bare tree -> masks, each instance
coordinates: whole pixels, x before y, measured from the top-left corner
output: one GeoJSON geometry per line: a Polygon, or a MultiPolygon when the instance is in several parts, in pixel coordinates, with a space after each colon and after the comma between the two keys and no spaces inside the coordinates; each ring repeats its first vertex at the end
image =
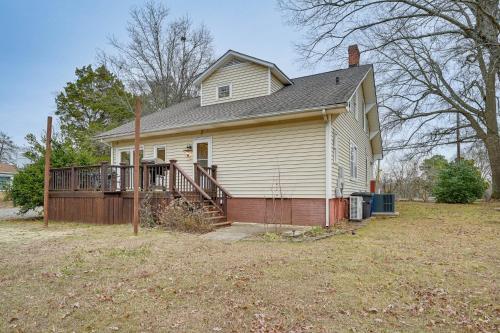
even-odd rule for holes
{"type": "Polygon", "coordinates": [[[478,142],[473,144],[467,149],[463,155],[466,160],[472,160],[481,173],[482,177],[491,183],[491,170],[490,165],[488,159],[488,154],[482,142],[478,142]]]}
{"type": "Polygon", "coordinates": [[[99,53],[99,59],[116,73],[136,94],[144,96],[150,111],[156,111],[181,101],[196,94],[196,89],[193,85],[194,80],[211,62],[213,57],[212,36],[205,26],[194,27],[192,21],[187,17],[180,18],[169,22],[169,9],[162,4],[149,1],[141,8],[133,8],[130,13],[131,17],[127,27],[129,40],[126,44],[119,41],[114,37],[110,37],[109,42],[115,52],[114,54],[99,53]]]}
{"type": "Polygon", "coordinates": [[[395,193],[399,199],[413,200],[420,199],[427,201],[429,193],[425,189],[425,184],[420,171],[420,161],[416,158],[408,159],[407,156],[399,156],[396,154],[392,156],[390,163],[384,172],[382,183],[382,187],[385,193],[395,193]]]}
{"type": "Polygon", "coordinates": [[[14,143],[12,139],[5,133],[4,132],[0,132],[0,163],[15,163],[16,154],[18,149],[18,148],[14,143]]]}
{"type": "Polygon", "coordinates": [[[459,130],[459,141],[464,143],[481,141],[485,146],[492,172],[493,197],[500,198],[500,146],[498,96],[500,76],[500,46],[499,42],[500,12],[498,0],[329,0],[280,0],[281,7],[291,15],[291,23],[307,28],[308,38],[300,47],[303,57],[314,62],[337,57],[339,48],[347,43],[355,42],[362,45],[366,58],[376,64],[378,79],[381,79],[378,90],[383,113],[383,129],[391,131],[393,143],[386,150],[410,149],[414,152],[427,152],[440,145],[457,144],[456,134],[459,130]]]}

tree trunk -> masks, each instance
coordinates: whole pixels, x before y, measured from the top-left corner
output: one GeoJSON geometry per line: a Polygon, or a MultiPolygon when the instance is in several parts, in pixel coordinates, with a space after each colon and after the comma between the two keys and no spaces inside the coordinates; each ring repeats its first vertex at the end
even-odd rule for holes
{"type": "Polygon", "coordinates": [[[491,135],[486,138],[485,143],[488,153],[490,163],[492,179],[492,199],[500,199],[500,136],[491,135]]]}

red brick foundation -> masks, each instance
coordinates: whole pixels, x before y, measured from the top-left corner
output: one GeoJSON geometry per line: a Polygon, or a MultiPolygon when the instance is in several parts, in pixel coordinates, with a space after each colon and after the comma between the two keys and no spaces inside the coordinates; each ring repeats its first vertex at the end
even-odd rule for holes
{"type": "Polygon", "coordinates": [[[329,210],[330,221],[330,225],[333,225],[339,221],[343,219],[348,218],[348,200],[344,198],[334,198],[329,200],[329,204],[330,212],[329,210]]]}
{"type": "Polygon", "coordinates": [[[232,198],[228,200],[228,220],[236,222],[273,223],[278,223],[300,225],[316,225],[325,226],[325,200],[320,198],[297,198],[275,199],[277,200],[262,198],[232,198]]]}

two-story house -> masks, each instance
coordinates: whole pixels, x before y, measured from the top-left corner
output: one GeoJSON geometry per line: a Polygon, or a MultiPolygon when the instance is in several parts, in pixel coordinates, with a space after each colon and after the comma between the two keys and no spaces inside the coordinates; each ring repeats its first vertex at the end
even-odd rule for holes
{"type": "MultiPolygon", "coordinates": [[[[199,97],[193,98],[141,118],[141,148],[143,157],[166,161],[173,160],[193,177],[193,162],[205,167],[217,165],[217,180],[231,195],[227,205],[227,219],[231,221],[264,222],[278,222],[295,224],[330,225],[338,217],[347,196],[356,191],[367,191],[374,174],[373,169],[374,161],[382,158],[382,144],[379,122],[373,65],[360,65],[358,46],[350,46],[347,68],[291,79],[273,63],[230,50],[222,56],[197,78],[196,83],[199,87],[199,97]]],[[[112,145],[111,164],[128,163],[133,160],[134,124],[130,122],[100,135],[100,139],[112,145]]]]}

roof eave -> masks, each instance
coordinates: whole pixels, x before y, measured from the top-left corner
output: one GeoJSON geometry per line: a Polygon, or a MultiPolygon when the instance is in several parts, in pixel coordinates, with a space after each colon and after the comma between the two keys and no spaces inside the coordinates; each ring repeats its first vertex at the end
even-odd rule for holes
{"type": "Polygon", "coordinates": [[[224,62],[228,57],[236,57],[241,58],[245,60],[250,61],[269,68],[274,72],[273,74],[280,79],[283,84],[288,85],[293,84],[290,78],[288,78],[284,72],[279,69],[275,64],[264,60],[247,55],[233,50],[229,50],[225,53],[210,66],[194,80],[194,85],[199,86],[203,80],[207,78],[217,70],[224,62]]]}
{"type": "MultiPolygon", "coordinates": [[[[147,137],[181,133],[201,130],[240,126],[263,123],[284,120],[295,119],[318,116],[324,117],[323,109],[328,114],[339,114],[346,111],[346,103],[340,103],[338,104],[328,105],[309,108],[285,111],[272,114],[263,115],[216,122],[211,122],[197,125],[181,126],[175,128],[163,130],[141,131],[141,137],[147,137]]],[[[129,132],[127,133],[105,136],[106,135],[96,136],[97,139],[106,142],[111,142],[121,140],[133,139],[134,137],[133,133],[129,132]]]]}

